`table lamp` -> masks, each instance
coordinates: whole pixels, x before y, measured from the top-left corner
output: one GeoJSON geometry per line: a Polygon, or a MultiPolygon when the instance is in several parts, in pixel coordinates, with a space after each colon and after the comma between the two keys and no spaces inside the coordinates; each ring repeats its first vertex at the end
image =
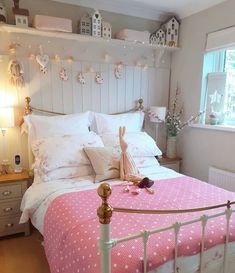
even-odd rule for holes
{"type": "Polygon", "coordinates": [[[0,107],[0,129],[2,133],[3,139],[3,151],[2,168],[2,172],[4,173],[8,173],[9,165],[9,161],[7,158],[7,152],[5,139],[7,128],[15,127],[14,126],[14,111],[12,107],[0,107]]]}
{"type": "Polygon", "coordinates": [[[158,136],[159,124],[165,122],[166,112],[166,107],[152,106],[151,106],[149,110],[149,114],[150,122],[155,123],[155,140],[157,144],[159,144],[157,140],[158,140],[158,136]]]}
{"type": "Polygon", "coordinates": [[[151,105],[149,112],[150,121],[154,123],[160,123],[165,121],[166,113],[166,107],[152,106],[151,105]]]}

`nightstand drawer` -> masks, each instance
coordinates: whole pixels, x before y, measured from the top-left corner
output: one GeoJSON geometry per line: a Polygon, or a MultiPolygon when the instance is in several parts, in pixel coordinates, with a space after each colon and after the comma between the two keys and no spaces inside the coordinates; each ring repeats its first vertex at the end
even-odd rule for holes
{"type": "Polygon", "coordinates": [[[21,183],[17,183],[19,184],[7,184],[0,186],[0,200],[9,199],[13,198],[22,197],[22,190],[21,183]]]}
{"type": "Polygon", "coordinates": [[[8,235],[13,234],[19,232],[24,232],[25,228],[25,224],[19,224],[20,216],[19,214],[18,216],[14,217],[8,217],[0,218],[0,236],[1,234],[8,235]]]}
{"type": "Polygon", "coordinates": [[[21,200],[11,200],[13,201],[0,202],[0,216],[4,216],[11,215],[20,214],[20,208],[21,200]]]}

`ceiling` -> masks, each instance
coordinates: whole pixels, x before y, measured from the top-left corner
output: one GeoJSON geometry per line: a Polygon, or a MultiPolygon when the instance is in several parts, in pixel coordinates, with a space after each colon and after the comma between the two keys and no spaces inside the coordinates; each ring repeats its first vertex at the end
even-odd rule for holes
{"type": "Polygon", "coordinates": [[[227,0],[51,0],[53,1],[82,6],[97,9],[138,17],[156,20],[165,20],[166,15],[173,14],[171,13],[177,14],[179,18],[183,18],[216,5],[227,0]]]}

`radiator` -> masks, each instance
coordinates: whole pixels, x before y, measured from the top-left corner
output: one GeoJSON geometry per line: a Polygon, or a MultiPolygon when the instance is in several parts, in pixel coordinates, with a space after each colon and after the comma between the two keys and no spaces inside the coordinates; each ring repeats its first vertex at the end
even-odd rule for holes
{"type": "Polygon", "coordinates": [[[209,183],[224,189],[230,191],[235,192],[235,173],[219,169],[214,167],[210,167],[209,170],[209,176],[208,181],[209,183]]]}

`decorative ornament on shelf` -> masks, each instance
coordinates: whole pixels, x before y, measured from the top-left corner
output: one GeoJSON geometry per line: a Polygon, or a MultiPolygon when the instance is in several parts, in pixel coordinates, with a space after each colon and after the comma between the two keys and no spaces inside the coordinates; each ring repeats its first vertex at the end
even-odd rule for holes
{"type": "Polygon", "coordinates": [[[104,22],[103,20],[102,25],[102,38],[107,39],[111,39],[112,35],[112,27],[110,23],[108,22],[104,22]]]}
{"type": "Polygon", "coordinates": [[[62,81],[67,81],[69,78],[67,72],[68,71],[64,68],[62,68],[59,73],[59,76],[62,81]]]}
{"type": "Polygon", "coordinates": [[[100,11],[95,11],[92,16],[92,36],[97,37],[101,37],[101,36],[102,18],[100,13],[98,12],[100,11]]]}
{"type": "Polygon", "coordinates": [[[117,63],[114,71],[114,74],[116,79],[121,79],[122,75],[123,64],[124,63],[120,62],[118,64],[117,63]]]}
{"type": "Polygon", "coordinates": [[[87,13],[85,14],[81,17],[81,19],[79,23],[79,33],[83,35],[87,35],[91,36],[92,31],[91,24],[91,16],[87,13]]]}
{"type": "Polygon", "coordinates": [[[166,35],[165,31],[161,28],[159,29],[150,35],[150,44],[155,45],[157,45],[164,46],[166,42],[166,35]]]}
{"type": "Polygon", "coordinates": [[[83,76],[82,72],[79,72],[77,76],[77,80],[80,84],[84,85],[86,83],[84,75],[83,76]]]}
{"type": "Polygon", "coordinates": [[[97,72],[95,78],[96,83],[99,84],[103,84],[104,82],[104,81],[100,72],[97,72]]]}
{"type": "Polygon", "coordinates": [[[19,0],[13,0],[14,2],[14,7],[12,9],[13,13],[15,16],[15,22],[16,26],[23,27],[27,28],[29,25],[29,11],[26,9],[19,8],[19,0]]]}
{"type": "Polygon", "coordinates": [[[46,74],[48,71],[48,66],[47,68],[49,61],[49,56],[45,54],[43,54],[43,50],[41,45],[39,48],[40,48],[40,54],[36,55],[36,60],[40,67],[40,72],[43,72],[41,73],[46,74]]]}
{"type": "Polygon", "coordinates": [[[7,18],[5,6],[3,2],[0,2],[0,22],[2,22],[6,23],[7,22],[7,18]]]}
{"type": "Polygon", "coordinates": [[[161,26],[164,31],[165,31],[166,35],[166,45],[170,47],[176,47],[178,46],[179,30],[179,22],[175,16],[174,16],[171,18],[165,23],[161,26]]]}
{"type": "Polygon", "coordinates": [[[24,72],[22,66],[18,60],[16,59],[14,59],[10,61],[8,65],[8,71],[10,75],[10,82],[13,86],[21,88],[25,85],[24,77],[23,76],[24,72]]]}

